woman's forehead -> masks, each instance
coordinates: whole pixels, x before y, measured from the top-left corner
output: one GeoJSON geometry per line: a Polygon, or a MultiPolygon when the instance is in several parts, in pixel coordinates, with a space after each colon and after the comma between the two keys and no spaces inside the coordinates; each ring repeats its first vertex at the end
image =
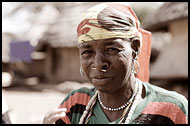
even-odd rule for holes
{"type": "Polygon", "coordinates": [[[97,45],[98,47],[98,45],[101,46],[112,46],[110,45],[115,46],[113,45],[118,46],[124,47],[123,46],[127,43],[129,43],[129,40],[125,40],[120,38],[116,38],[112,39],[109,39],[97,40],[84,42],[80,44],[79,43],[79,48],[90,48],[97,45]]]}

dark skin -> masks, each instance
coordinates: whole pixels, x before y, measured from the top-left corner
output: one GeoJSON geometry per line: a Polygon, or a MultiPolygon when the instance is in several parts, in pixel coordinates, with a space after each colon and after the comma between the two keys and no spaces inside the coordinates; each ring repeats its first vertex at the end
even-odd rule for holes
{"type": "MultiPolygon", "coordinates": [[[[128,41],[118,38],[114,39],[108,39],[92,41],[86,42],[80,45],[79,44],[80,57],[81,65],[83,69],[87,79],[93,84],[96,89],[100,91],[100,93],[101,99],[104,105],[108,107],[115,108],[119,107],[128,101],[132,95],[134,88],[135,81],[135,77],[133,73],[131,71],[133,63],[132,64],[133,55],[134,57],[132,50],[137,50],[139,49],[138,45],[139,45],[138,41],[134,41],[138,43],[132,43],[128,41]],[[102,72],[101,69],[106,70],[106,72],[102,72]],[[92,69],[92,68],[96,68],[97,69],[92,69]]],[[[106,110],[102,109],[106,115],[109,120],[110,121],[114,121],[121,117],[124,110],[122,110],[114,112],[106,110]]]]}

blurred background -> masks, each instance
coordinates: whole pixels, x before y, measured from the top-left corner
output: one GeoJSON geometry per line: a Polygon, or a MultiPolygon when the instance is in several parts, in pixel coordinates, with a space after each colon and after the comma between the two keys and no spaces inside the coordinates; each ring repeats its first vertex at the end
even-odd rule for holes
{"type": "MultiPolygon", "coordinates": [[[[42,123],[42,119],[47,112],[52,109],[57,108],[66,95],[68,93],[72,90],[79,88],[83,86],[88,87],[92,87],[89,83],[84,80],[80,74],[79,69],[80,65],[79,58],[79,53],[77,47],[77,36],[76,29],[80,19],[81,13],[85,10],[101,2],[2,2],[2,110],[2,114],[7,113],[9,114],[11,123],[28,124],[42,123]]],[[[122,2],[128,4],[134,9],[141,23],[141,27],[151,32],[152,34],[152,46],[150,64],[150,84],[157,85],[166,89],[178,92],[188,98],[188,2],[142,2],[122,2]]]]}

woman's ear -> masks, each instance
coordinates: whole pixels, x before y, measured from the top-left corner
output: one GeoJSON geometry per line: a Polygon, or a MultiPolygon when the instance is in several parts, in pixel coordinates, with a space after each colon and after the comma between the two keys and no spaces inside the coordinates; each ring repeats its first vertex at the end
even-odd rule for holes
{"type": "Polygon", "coordinates": [[[134,51],[132,55],[133,55],[133,58],[136,58],[140,51],[140,40],[136,39],[132,39],[132,41],[131,46],[134,51]]]}

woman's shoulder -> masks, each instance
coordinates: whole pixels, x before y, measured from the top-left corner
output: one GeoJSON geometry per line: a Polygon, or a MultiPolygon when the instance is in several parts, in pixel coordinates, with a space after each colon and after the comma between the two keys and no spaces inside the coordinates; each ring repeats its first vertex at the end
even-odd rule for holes
{"type": "Polygon", "coordinates": [[[78,89],[77,89],[70,92],[68,95],[81,94],[86,94],[87,95],[92,96],[95,90],[95,88],[91,88],[83,87],[78,89]]]}
{"type": "Polygon", "coordinates": [[[83,102],[84,98],[86,101],[88,99],[89,100],[92,96],[94,94],[95,88],[91,88],[84,87],[74,90],[67,94],[67,95],[64,99],[61,104],[62,104],[67,101],[72,101],[73,102],[74,101],[78,101],[82,100],[83,102]]]}
{"type": "Polygon", "coordinates": [[[84,88],[80,88],[76,90],[71,91],[64,99],[60,105],[59,104],[59,108],[67,108],[66,118],[62,118],[63,122],[66,123],[70,124],[73,123],[78,123],[81,116],[92,96],[94,91],[96,90],[94,88],[90,88],[82,87],[84,88]]]}
{"type": "Polygon", "coordinates": [[[187,101],[186,97],[179,93],[175,91],[171,91],[163,88],[161,87],[159,87],[155,85],[153,85],[147,82],[143,82],[143,84],[148,92],[149,93],[153,93],[158,97],[164,97],[164,100],[166,98],[170,98],[175,99],[179,101],[187,101]]]}
{"type": "Polygon", "coordinates": [[[156,102],[162,103],[166,105],[171,104],[173,107],[173,105],[177,105],[180,109],[182,109],[183,112],[186,113],[188,109],[188,101],[186,97],[181,94],[176,92],[177,91],[172,91],[156,86],[146,82],[143,82],[143,84],[148,92],[147,93],[149,97],[152,97],[152,99],[155,103],[156,102]]]}

